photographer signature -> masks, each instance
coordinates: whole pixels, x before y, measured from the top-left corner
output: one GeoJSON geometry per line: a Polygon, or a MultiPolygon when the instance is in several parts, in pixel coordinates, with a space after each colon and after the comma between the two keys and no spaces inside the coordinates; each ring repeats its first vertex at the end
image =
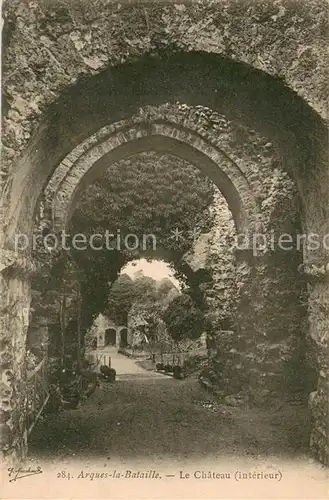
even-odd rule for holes
{"type": "Polygon", "coordinates": [[[31,469],[31,467],[30,467],[26,469],[20,467],[18,468],[8,468],[8,473],[9,479],[10,477],[9,482],[14,482],[19,479],[26,477],[43,473],[43,472],[40,466],[35,469],[31,469]]]}

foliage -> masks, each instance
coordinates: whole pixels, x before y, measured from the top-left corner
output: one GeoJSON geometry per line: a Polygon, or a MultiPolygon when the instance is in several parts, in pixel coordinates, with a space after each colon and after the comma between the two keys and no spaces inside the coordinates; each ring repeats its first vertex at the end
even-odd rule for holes
{"type": "MultiPolygon", "coordinates": [[[[209,179],[203,177],[195,167],[175,157],[167,155],[160,155],[154,152],[146,152],[111,165],[97,181],[89,186],[82,195],[72,219],[71,226],[87,234],[99,232],[103,233],[107,230],[116,235],[120,229],[121,242],[125,235],[132,233],[140,237],[144,234],[152,234],[156,236],[157,247],[176,252],[183,253],[190,248],[192,240],[180,238],[178,242],[172,237],[171,230],[179,227],[187,236],[187,232],[196,228],[201,231],[209,229],[210,218],[208,208],[213,199],[214,189],[213,185],[209,179]]],[[[131,253],[123,248],[124,253],[131,253]]]]}
{"type": "Polygon", "coordinates": [[[172,301],[164,312],[163,317],[169,334],[174,341],[178,343],[186,339],[196,339],[201,335],[205,327],[205,318],[203,313],[195,304],[191,297],[185,294],[181,294],[172,301]]]}
{"type": "Polygon", "coordinates": [[[128,313],[133,303],[135,293],[134,284],[131,278],[127,274],[123,274],[113,283],[111,288],[109,292],[106,311],[114,321],[118,324],[127,324],[128,313]]]}
{"type": "MultiPolygon", "coordinates": [[[[171,230],[177,227],[186,235],[196,227],[201,231],[208,230],[211,220],[208,208],[213,199],[214,187],[208,179],[202,177],[196,168],[177,158],[149,152],[110,165],[104,173],[83,192],[71,220],[69,230],[70,234],[83,233],[86,237],[98,233],[104,234],[106,230],[116,235],[120,232],[120,246],[110,250],[104,247],[96,252],[87,246],[86,250],[72,250],[71,254],[80,270],[81,281],[82,307],[81,329],[84,333],[89,329],[97,315],[107,309],[117,322],[126,323],[127,314],[131,303],[130,291],[115,281],[120,270],[126,262],[141,255],[140,250],[132,251],[125,249],[123,243],[125,234],[132,233],[139,237],[141,242],[143,234],[153,234],[156,238],[156,249],[149,248],[153,257],[164,252],[167,259],[173,263],[178,262],[181,257],[193,244],[193,239],[182,238],[177,241],[172,236],[171,230]]],[[[145,277],[136,284],[141,297],[145,286],[150,293],[145,277]]],[[[111,246],[118,245],[116,240],[111,246]]]]}
{"type": "Polygon", "coordinates": [[[134,289],[134,300],[140,303],[151,304],[156,302],[157,298],[157,284],[156,280],[149,276],[140,275],[135,279],[133,283],[134,289]]]}
{"type": "Polygon", "coordinates": [[[149,331],[151,336],[157,331],[162,309],[171,301],[170,297],[174,298],[173,290],[179,293],[173,284],[169,279],[164,279],[158,284],[156,280],[151,277],[144,275],[141,271],[133,281],[127,274],[121,274],[111,287],[108,298],[108,304],[106,312],[117,324],[127,324],[129,310],[133,314],[143,317],[149,326],[149,331]]]}
{"type": "MultiPolygon", "coordinates": [[[[171,230],[177,226],[186,233],[196,227],[202,231],[208,229],[210,221],[208,209],[213,197],[213,187],[209,180],[203,178],[195,168],[176,158],[152,153],[144,153],[131,158],[111,165],[95,183],[89,186],[81,196],[68,228],[68,233],[73,234],[82,233],[87,236],[108,230],[113,233],[120,229],[122,242],[124,235],[130,232],[140,236],[144,234],[155,234],[157,243],[156,252],[151,255],[159,257],[158,253],[165,253],[165,259],[176,265],[184,252],[193,244],[193,239],[182,239],[177,242],[171,236],[171,230]]],[[[133,252],[122,249],[107,250],[103,248],[97,252],[88,247],[85,251],[74,249],[54,255],[40,248],[37,257],[43,261],[42,275],[36,278],[35,299],[33,306],[36,310],[35,317],[46,317],[50,320],[52,335],[51,342],[57,352],[61,346],[60,335],[61,330],[60,323],[61,311],[65,310],[65,342],[73,346],[76,341],[78,318],[77,297],[81,294],[81,316],[79,324],[82,337],[87,332],[99,313],[108,311],[118,323],[126,323],[127,313],[135,300],[143,301],[147,314],[153,310],[151,305],[161,301],[170,285],[167,283],[158,288],[152,285],[150,279],[143,277],[137,281],[133,296],[127,286],[123,287],[117,280],[118,274],[124,265],[133,258],[140,257],[139,251],[133,252]]],[[[149,316],[149,321],[153,328],[157,322],[154,314],[149,316]]]]}
{"type": "Polygon", "coordinates": [[[34,278],[32,284],[33,294],[32,292],[31,316],[29,325],[28,336],[46,320],[47,320],[50,342],[49,354],[63,357],[65,352],[73,351],[76,352],[77,346],[77,328],[73,326],[77,324],[77,308],[80,292],[80,278],[79,268],[67,252],[61,252],[54,256],[49,256],[44,260],[42,268],[34,278]]]}
{"type": "Polygon", "coordinates": [[[111,281],[114,282],[117,276],[117,266],[121,267],[124,261],[123,257],[119,252],[113,253],[99,252],[96,258],[95,252],[88,251],[77,251],[73,253],[76,262],[79,267],[80,273],[82,301],[81,311],[82,315],[81,320],[81,326],[83,333],[88,330],[99,313],[104,311],[108,304],[108,297],[111,286],[111,281]]]}
{"type": "Polygon", "coordinates": [[[171,280],[167,278],[163,278],[160,282],[157,287],[157,295],[160,300],[166,298],[173,290],[177,290],[175,286],[171,280]]]}

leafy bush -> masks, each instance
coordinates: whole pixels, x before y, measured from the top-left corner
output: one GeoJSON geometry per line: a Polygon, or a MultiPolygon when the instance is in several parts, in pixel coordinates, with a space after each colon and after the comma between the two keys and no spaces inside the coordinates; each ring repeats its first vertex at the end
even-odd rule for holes
{"type": "Polygon", "coordinates": [[[205,318],[203,313],[196,305],[192,298],[185,294],[181,294],[170,303],[163,315],[163,319],[166,324],[168,332],[173,340],[178,343],[186,339],[197,339],[202,333],[205,327],[205,318]]]}
{"type": "Polygon", "coordinates": [[[105,365],[103,365],[100,367],[100,371],[102,375],[104,380],[111,382],[114,382],[116,377],[116,370],[105,365]]]}

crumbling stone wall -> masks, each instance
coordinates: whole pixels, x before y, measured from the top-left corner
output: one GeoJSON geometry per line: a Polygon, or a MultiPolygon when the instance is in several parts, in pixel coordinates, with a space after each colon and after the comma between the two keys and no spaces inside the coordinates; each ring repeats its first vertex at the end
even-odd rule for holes
{"type": "Polygon", "coordinates": [[[231,213],[228,208],[226,201],[221,194],[217,191],[212,209],[214,213],[214,222],[213,227],[208,236],[206,251],[205,267],[211,270],[213,283],[205,288],[205,294],[209,310],[210,319],[213,325],[214,331],[223,329],[233,325],[237,304],[237,295],[238,289],[236,260],[234,250],[235,237],[237,233],[234,224],[231,213]]]}
{"type": "MultiPolygon", "coordinates": [[[[19,385],[23,346],[18,358],[12,346],[24,344],[26,329],[21,319],[25,305],[30,305],[30,280],[25,273],[30,265],[10,252],[11,237],[17,229],[31,231],[37,199],[55,167],[75,147],[106,124],[128,118],[142,105],[167,102],[168,98],[207,106],[262,131],[278,148],[286,170],[293,172],[302,202],[303,229],[323,235],[329,232],[328,206],[324,204],[329,195],[328,144],[325,126],[327,87],[326,54],[328,6],[324,0],[250,2],[228,0],[206,4],[143,6],[118,5],[107,1],[75,2],[38,0],[27,4],[14,0],[6,2],[4,10],[4,157],[1,179],[3,191],[0,219],[5,251],[1,256],[2,310],[6,341],[3,346],[3,355],[9,359],[11,379],[3,377],[10,418],[5,412],[2,417],[10,436],[18,423],[12,415],[20,415],[19,385]],[[88,123],[81,127],[81,119],[87,115],[88,123]],[[9,341],[14,331],[16,342],[9,341]]],[[[328,320],[329,316],[328,253],[322,249],[304,254],[304,272],[308,281],[310,334],[315,343],[316,356],[320,367],[317,390],[310,401],[315,419],[312,446],[323,461],[328,461],[327,407],[328,371],[328,320]]]]}
{"type": "Polygon", "coordinates": [[[24,456],[26,452],[27,437],[25,403],[26,393],[25,389],[26,375],[26,337],[28,325],[27,318],[30,305],[29,301],[30,293],[29,283],[24,272],[20,267],[24,266],[25,273],[34,269],[28,263],[22,262],[18,268],[16,263],[12,263],[0,277],[0,320],[1,338],[0,361],[2,374],[0,398],[0,430],[2,453],[11,454],[14,458],[24,456]],[[20,332],[16,336],[14,332],[20,332]]]}
{"type": "MultiPolygon", "coordinates": [[[[306,345],[310,340],[306,335],[305,325],[307,297],[306,282],[297,270],[302,260],[302,252],[295,249],[289,251],[281,250],[277,246],[264,250],[259,240],[251,252],[235,251],[236,237],[232,217],[224,199],[217,194],[214,226],[207,239],[202,238],[207,254],[206,265],[212,272],[212,282],[205,290],[209,310],[208,314],[213,324],[212,334],[216,347],[216,355],[212,357],[213,370],[217,385],[227,394],[243,392],[245,398],[254,403],[272,403],[274,397],[282,400],[300,398],[305,401],[310,389],[309,377],[312,377],[313,390],[315,386],[314,374],[304,357],[306,345]],[[241,257],[242,253],[249,254],[251,258],[241,257]]],[[[293,182],[281,169],[266,172],[267,177],[263,185],[260,220],[266,236],[285,234],[296,235],[300,225],[298,195],[293,182]]],[[[258,180],[263,179],[260,171],[258,180]]]]}
{"type": "MultiPolygon", "coordinates": [[[[233,250],[227,250],[234,242],[231,216],[222,198],[217,209],[217,226],[211,237],[208,266],[213,271],[213,285],[208,287],[207,294],[213,324],[220,329],[225,321],[234,324],[235,340],[230,339],[229,345],[220,341],[219,349],[230,367],[229,375],[225,375],[227,390],[235,390],[240,377],[234,371],[237,366],[242,369],[244,386],[249,386],[244,373],[250,373],[254,380],[254,394],[259,393],[259,380],[262,379],[263,394],[271,396],[281,388],[284,368],[279,368],[280,360],[288,365],[297,348],[295,338],[301,315],[299,301],[300,286],[296,283],[300,278],[296,268],[302,257],[297,252],[295,265],[290,269],[294,259],[283,252],[281,260],[275,260],[277,239],[284,232],[294,235],[300,226],[298,216],[298,196],[292,181],[282,169],[282,162],[272,143],[255,132],[203,106],[168,105],[143,109],[130,120],[120,122],[104,128],[79,146],[62,161],[48,185],[46,191],[47,204],[53,211],[53,219],[57,228],[64,229],[79,193],[79,185],[93,180],[92,170],[101,171],[97,164],[104,155],[105,162],[109,161],[108,154],[123,144],[154,134],[168,135],[209,155],[217,161],[218,168],[227,172],[249,211],[251,224],[244,227],[239,225],[238,212],[234,205],[230,207],[238,230],[263,232],[268,238],[270,231],[276,238],[272,253],[265,249],[265,258],[260,258],[264,249],[255,248],[257,265],[255,270],[247,262],[239,262],[237,271],[233,250]],[[268,364],[267,351],[274,343],[278,344],[277,358],[271,354],[272,361],[268,364]],[[219,159],[211,149],[213,143],[225,154],[219,159]],[[276,379],[276,389],[267,387],[268,379],[276,379]],[[232,162],[227,169],[225,157],[232,162]],[[258,211],[252,212],[252,200],[258,211]],[[229,356],[234,348],[234,360],[229,356]],[[262,341],[268,336],[268,345],[262,341]],[[191,130],[198,134],[192,137],[191,130]],[[233,346],[240,343],[238,350],[233,346]],[[231,380],[235,380],[233,389],[231,380]]],[[[293,392],[293,384],[287,380],[288,392],[293,392]]],[[[179,147],[172,150],[179,155],[179,147]]],[[[218,375],[223,383],[223,373],[218,375]]],[[[200,162],[199,168],[204,169],[200,162]]]]}
{"type": "Polygon", "coordinates": [[[244,63],[285,80],[287,84],[315,108],[322,116],[326,116],[326,67],[327,6],[325,0],[310,0],[299,2],[290,0],[254,2],[242,0],[230,0],[197,4],[176,4],[142,5],[118,4],[106,0],[98,1],[40,0],[24,4],[19,0],[5,1],[3,13],[5,24],[5,96],[8,109],[5,130],[8,134],[5,151],[11,159],[24,148],[46,105],[53,101],[57,94],[82,76],[98,73],[109,65],[120,64],[130,59],[161,50],[202,51],[216,53],[244,63]]]}
{"type": "MultiPolygon", "coordinates": [[[[128,120],[123,120],[103,128],[78,146],[62,160],[46,187],[45,195],[51,216],[59,229],[63,229],[74,208],[76,200],[81,192],[79,185],[85,186],[87,177],[90,183],[101,171],[103,165],[94,168],[96,163],[104,156],[109,162],[109,154],[112,150],[115,161],[115,148],[127,144],[127,155],[134,152],[134,140],[150,136],[161,136],[160,144],[164,144],[167,137],[179,142],[173,142],[173,152],[180,156],[179,143],[187,144],[191,148],[190,161],[194,160],[199,168],[209,175],[213,175],[216,183],[216,171],[211,172],[208,166],[203,164],[201,155],[197,156],[198,151],[210,158],[218,166],[218,172],[223,171],[233,185],[230,189],[221,182],[221,189],[229,201],[239,231],[261,229],[258,224],[257,205],[261,203],[268,188],[273,169],[282,168],[281,161],[271,143],[257,132],[203,106],[188,106],[184,104],[173,104],[167,103],[158,107],[152,106],[142,109],[128,120]],[[238,192],[242,206],[239,207],[234,190],[238,192]],[[243,220],[243,209],[246,213],[246,220],[243,220]]],[[[144,147],[150,147],[147,142],[144,147]]]]}

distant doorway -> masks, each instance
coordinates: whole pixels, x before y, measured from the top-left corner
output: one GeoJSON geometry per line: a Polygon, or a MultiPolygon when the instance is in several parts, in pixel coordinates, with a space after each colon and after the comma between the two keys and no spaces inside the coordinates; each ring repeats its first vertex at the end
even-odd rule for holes
{"type": "Polygon", "coordinates": [[[120,332],[120,346],[122,347],[126,347],[128,345],[127,338],[127,330],[126,328],[122,328],[120,332]]]}
{"type": "Polygon", "coordinates": [[[116,330],[112,328],[110,328],[105,331],[105,345],[116,345],[116,330]]]}

